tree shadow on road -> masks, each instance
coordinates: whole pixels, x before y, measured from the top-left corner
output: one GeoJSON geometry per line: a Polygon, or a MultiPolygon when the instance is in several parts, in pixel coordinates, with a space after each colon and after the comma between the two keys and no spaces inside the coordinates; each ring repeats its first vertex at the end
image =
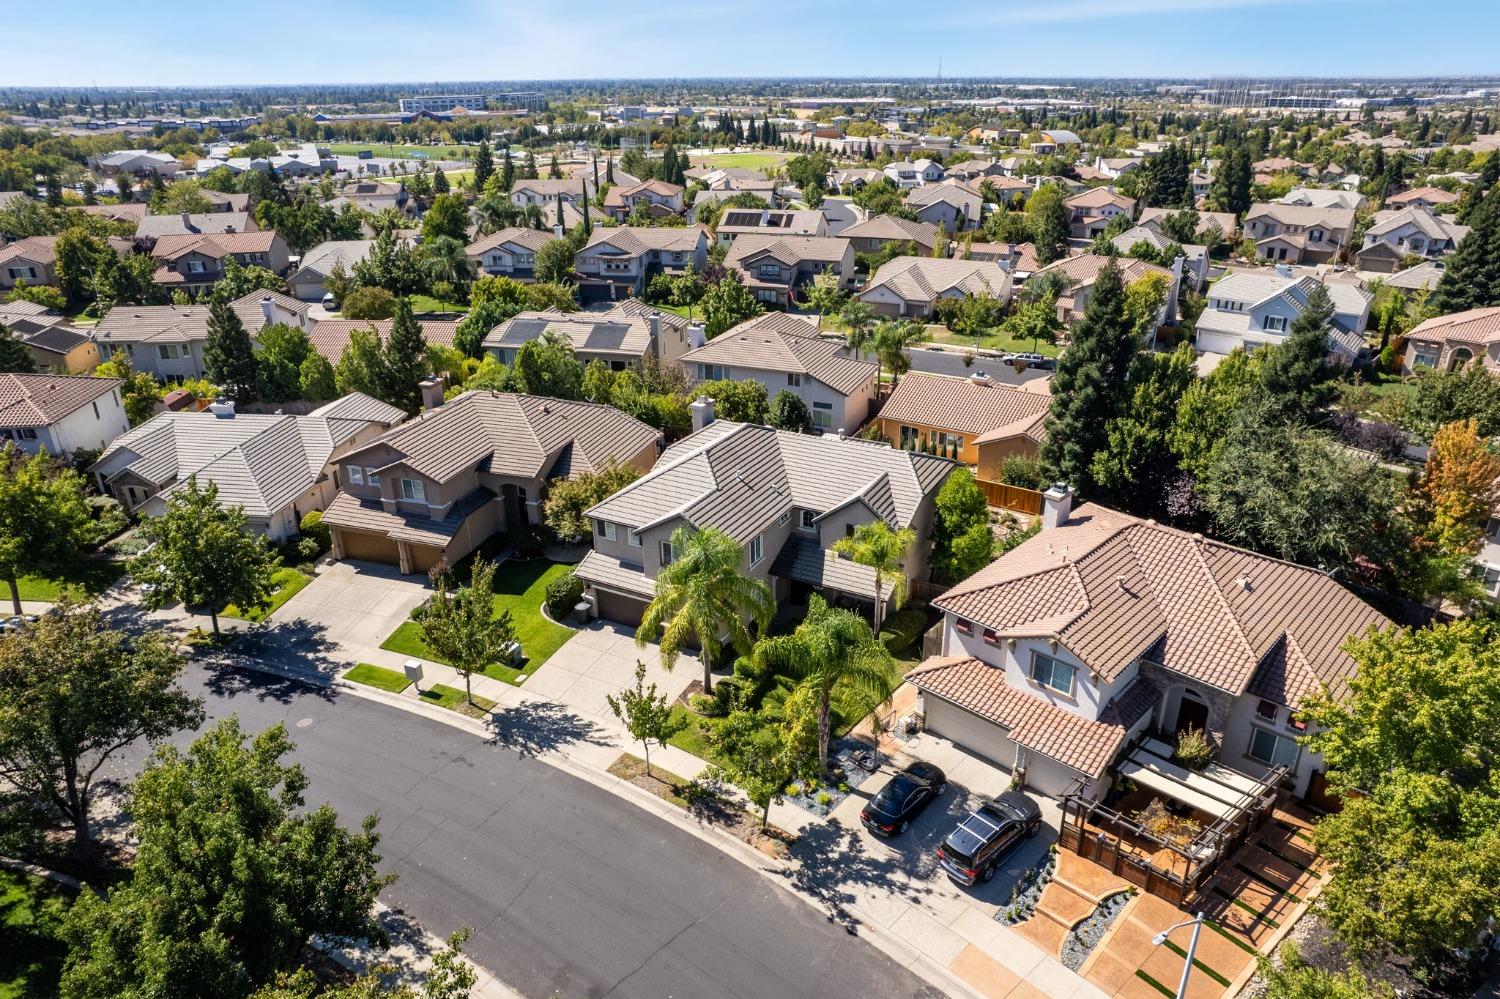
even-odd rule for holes
{"type": "Polygon", "coordinates": [[[494,711],[487,720],[493,743],[516,751],[519,756],[534,757],[578,744],[606,746],[611,744],[602,730],[592,722],[568,711],[564,706],[552,701],[528,701],[494,711]]]}
{"type": "Polygon", "coordinates": [[[791,882],[792,887],[823,909],[829,921],[841,926],[849,933],[855,933],[861,921],[851,910],[859,898],[854,889],[861,886],[881,889],[903,898],[909,903],[918,904],[927,890],[911,888],[901,876],[907,865],[902,854],[877,855],[869,851],[857,830],[845,826],[835,818],[824,824],[813,824],[804,829],[790,851],[793,863],[779,872],[791,882]]]}

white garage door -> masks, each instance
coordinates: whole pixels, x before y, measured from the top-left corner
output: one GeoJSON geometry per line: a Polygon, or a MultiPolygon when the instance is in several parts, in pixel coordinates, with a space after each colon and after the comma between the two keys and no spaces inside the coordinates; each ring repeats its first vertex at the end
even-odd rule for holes
{"type": "Polygon", "coordinates": [[[1026,752],[1026,773],[1027,787],[1057,799],[1070,791],[1077,789],[1077,782],[1083,775],[1069,767],[1048,757],[1032,752],[1026,752]]]}
{"type": "Polygon", "coordinates": [[[926,729],[974,753],[996,762],[1008,770],[1014,766],[1016,746],[1001,727],[948,701],[925,693],[926,729]]]}

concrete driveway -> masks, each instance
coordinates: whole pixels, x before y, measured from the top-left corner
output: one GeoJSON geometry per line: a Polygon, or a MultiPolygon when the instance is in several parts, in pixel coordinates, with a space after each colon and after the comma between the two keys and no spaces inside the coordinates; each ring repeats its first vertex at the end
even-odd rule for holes
{"type": "Polygon", "coordinates": [[[529,693],[555,699],[592,720],[615,723],[604,697],[632,685],[637,661],[647,665],[646,680],[669,698],[675,698],[695,679],[701,679],[702,668],[698,657],[682,654],[670,672],[661,667],[657,645],[651,644],[639,649],[635,643],[634,630],[617,624],[596,620],[580,630],[553,655],[525,684],[529,693]]]}
{"type": "Polygon", "coordinates": [[[262,643],[317,644],[326,648],[338,647],[349,660],[381,663],[393,656],[378,647],[431,592],[425,576],[402,576],[396,567],[346,560],[324,566],[315,578],[268,619],[262,643]]]}

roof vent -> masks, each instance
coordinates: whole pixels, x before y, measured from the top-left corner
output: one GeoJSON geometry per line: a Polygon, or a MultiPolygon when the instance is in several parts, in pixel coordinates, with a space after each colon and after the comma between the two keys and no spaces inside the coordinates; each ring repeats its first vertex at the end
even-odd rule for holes
{"type": "Polygon", "coordinates": [[[1235,580],[1235,583],[1242,592],[1251,592],[1253,588],[1251,580],[1248,576],[1242,575],[1235,580]]]}
{"type": "Polygon", "coordinates": [[[1202,543],[1205,539],[1204,540],[1204,535],[1200,532],[1195,532],[1190,536],[1196,542],[1202,543]]]}
{"type": "Polygon", "coordinates": [[[970,377],[970,381],[974,384],[980,386],[988,386],[992,384],[992,380],[982,369],[973,373],[970,377]]]}

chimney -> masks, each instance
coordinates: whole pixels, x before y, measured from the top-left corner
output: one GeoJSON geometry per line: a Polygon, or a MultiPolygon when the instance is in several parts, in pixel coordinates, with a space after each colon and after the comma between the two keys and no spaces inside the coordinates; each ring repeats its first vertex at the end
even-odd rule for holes
{"type": "Polygon", "coordinates": [[[273,315],[274,305],[273,300],[268,294],[260,299],[260,307],[265,322],[268,326],[273,323],[273,315]]]}
{"type": "Polygon", "coordinates": [[[1043,494],[1044,505],[1041,517],[1043,529],[1051,529],[1062,525],[1070,518],[1073,494],[1067,483],[1057,482],[1043,494]]]}
{"type": "Polygon", "coordinates": [[[703,429],[715,420],[715,405],[712,398],[705,396],[699,396],[689,407],[691,415],[692,429],[696,432],[703,429]]]}
{"type": "Polygon", "coordinates": [[[990,386],[992,381],[983,370],[979,370],[970,376],[971,383],[978,386],[990,386]]]}
{"type": "Polygon", "coordinates": [[[648,324],[651,337],[653,341],[659,343],[661,319],[661,313],[658,311],[652,311],[648,316],[648,324]]]}
{"type": "Polygon", "coordinates": [[[181,222],[184,229],[190,232],[194,231],[191,226],[190,213],[186,211],[181,213],[181,222]]]}
{"type": "Polygon", "coordinates": [[[427,411],[434,410],[443,404],[444,399],[445,379],[441,376],[435,375],[420,381],[419,386],[422,403],[422,410],[427,411]]]}
{"type": "Polygon", "coordinates": [[[695,348],[703,346],[707,341],[705,324],[701,322],[691,322],[687,328],[687,339],[690,348],[695,348]]]}
{"type": "Polygon", "coordinates": [[[233,400],[221,396],[217,398],[210,404],[208,408],[211,414],[217,418],[232,419],[235,415],[235,404],[233,400]]]}
{"type": "Polygon", "coordinates": [[[555,224],[551,227],[554,237],[560,239],[564,237],[564,227],[561,225],[555,224]]]}

